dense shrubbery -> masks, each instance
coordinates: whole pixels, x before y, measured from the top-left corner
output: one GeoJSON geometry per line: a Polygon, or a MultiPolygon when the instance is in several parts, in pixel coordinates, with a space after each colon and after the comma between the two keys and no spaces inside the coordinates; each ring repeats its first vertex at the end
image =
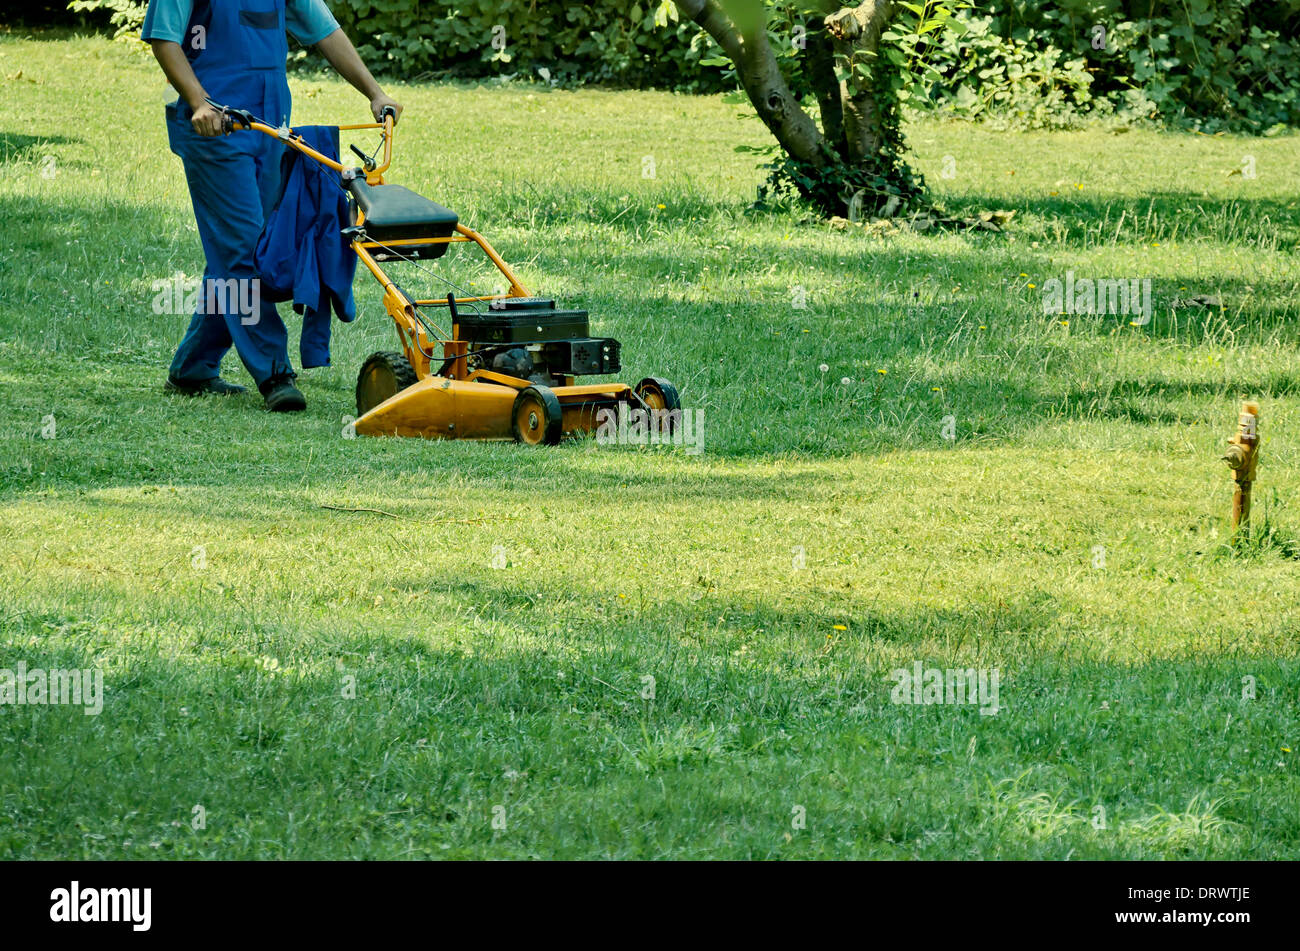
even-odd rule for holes
{"type": "Polygon", "coordinates": [[[1300,0],[1181,0],[1175,4],[1145,0],[985,0],[963,16],[969,28],[963,35],[945,34],[935,56],[947,79],[930,91],[932,99],[965,116],[1001,116],[1028,125],[1068,124],[1080,116],[1116,112],[1212,127],[1237,126],[1265,130],[1279,123],[1300,123],[1300,44],[1294,38],[1300,25],[1300,0]]]}
{"type": "MultiPolygon", "coordinates": [[[[945,77],[928,88],[926,98],[948,112],[974,118],[997,118],[1023,125],[1062,125],[1090,116],[1116,114],[1190,122],[1204,127],[1235,126],[1264,130],[1279,123],[1300,124],[1300,0],[1053,0],[984,0],[962,14],[964,32],[941,31],[926,55],[945,77]]],[[[405,77],[518,75],[536,77],[540,68],[553,80],[670,87],[692,91],[720,90],[734,82],[712,43],[690,23],[674,21],[662,0],[592,0],[583,4],[548,0],[326,0],[375,68],[405,77]]],[[[774,24],[811,20],[815,3],[766,0],[775,11],[774,24]]],[[[78,0],[74,8],[125,11],[144,8],[134,0],[78,0]]]]}
{"type": "Polygon", "coordinates": [[[638,86],[667,86],[691,90],[719,87],[718,71],[700,66],[710,45],[693,25],[673,23],[661,12],[659,0],[604,0],[582,3],[535,0],[520,2],[483,0],[328,0],[329,5],[368,60],[401,75],[535,75],[540,68],[557,81],[606,82],[638,86]]]}

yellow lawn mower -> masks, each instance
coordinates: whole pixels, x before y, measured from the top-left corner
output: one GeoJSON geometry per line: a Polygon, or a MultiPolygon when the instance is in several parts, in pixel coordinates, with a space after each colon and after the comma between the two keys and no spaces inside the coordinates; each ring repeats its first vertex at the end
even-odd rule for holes
{"type": "Polygon", "coordinates": [[[401,351],[375,352],[362,363],[356,386],[357,434],[513,440],[527,444],[557,444],[565,434],[589,432],[599,427],[599,411],[642,410],[670,425],[681,405],[674,385],[654,376],[635,385],[613,382],[576,384],[576,377],[605,376],[620,371],[620,344],[616,339],[590,337],[587,311],[558,308],[554,300],[533,296],[483,236],[460,223],[456,213],[402,186],[384,182],[391,161],[396,117],[390,106],[380,122],[339,126],[340,131],[378,129],[382,134],[383,162],[361,155],[364,168],[346,167],[310,147],[292,129],[272,127],[243,110],[223,108],[227,130],[250,129],[272,136],[338,174],[351,199],[355,222],[343,232],[353,251],[382,287],[384,306],[396,325],[401,351]],[[452,244],[475,243],[501,273],[508,289],[502,294],[471,295],[418,262],[442,257],[452,244]],[[435,300],[412,297],[388,276],[382,262],[408,263],[462,293],[435,300]],[[444,313],[446,329],[433,322],[430,311],[444,313]]]}

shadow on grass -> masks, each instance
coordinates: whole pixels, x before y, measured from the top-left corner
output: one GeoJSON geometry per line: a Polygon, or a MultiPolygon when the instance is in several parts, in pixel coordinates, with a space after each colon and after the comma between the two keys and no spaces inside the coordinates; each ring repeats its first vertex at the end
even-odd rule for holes
{"type": "MultiPolygon", "coordinates": [[[[809,649],[783,656],[760,650],[738,657],[725,633],[695,644],[628,625],[605,632],[550,633],[549,650],[520,647],[507,635],[469,630],[463,646],[436,647],[428,638],[339,623],[270,641],[238,625],[185,625],[183,604],[165,619],[132,631],[126,619],[20,615],[6,656],[36,667],[100,667],[107,689],[100,717],[58,707],[17,707],[0,716],[0,736],[12,749],[2,762],[0,852],[27,857],[219,856],[362,857],[438,854],[439,847],[478,854],[767,856],[789,821],[789,797],[808,806],[821,832],[802,847],[824,856],[1172,857],[1283,854],[1297,842],[1287,794],[1295,779],[1275,748],[1290,734],[1289,703],[1300,673],[1294,661],[1265,656],[1204,657],[1134,664],[1099,663],[1047,653],[1002,666],[998,715],[981,716],[977,705],[912,705],[893,702],[892,659],[865,668],[809,649]],[[1104,836],[1090,832],[1093,803],[1103,803],[1115,826],[1104,836]],[[483,802],[505,804],[509,833],[499,835],[483,802]],[[189,820],[197,802],[209,817],[208,832],[195,834],[189,820]],[[1244,676],[1258,680],[1257,699],[1241,697],[1244,676]],[[655,678],[655,693],[644,696],[647,672],[655,678]]],[[[925,666],[972,665],[961,650],[916,655],[925,666]]],[[[979,627],[986,618],[968,610],[948,613],[942,626],[979,627]]],[[[537,613],[517,603],[517,634],[537,631],[537,613]]],[[[508,592],[493,586],[473,592],[495,600],[508,592]]],[[[905,629],[924,621],[901,615],[890,622],[905,629]]]]}
{"type": "MultiPolygon", "coordinates": [[[[1275,238],[1283,248],[1300,240],[1300,203],[1269,197],[1215,197],[1173,192],[1155,192],[1140,196],[1078,197],[1071,195],[1037,197],[978,194],[945,195],[940,201],[954,216],[973,215],[993,209],[1008,209],[1039,220],[1053,240],[1083,244],[1117,241],[1137,243],[1167,239],[1175,233],[1180,240],[1211,238],[1232,242],[1275,238]]],[[[794,224],[815,229],[828,227],[813,212],[796,204],[785,204],[768,212],[749,214],[741,203],[708,195],[691,186],[676,187],[666,209],[640,195],[634,202],[617,189],[544,195],[528,184],[494,193],[490,199],[469,210],[488,231],[488,219],[503,224],[550,228],[581,223],[637,235],[681,220],[732,219],[737,227],[766,224],[786,228],[794,224]]],[[[978,239],[1001,238],[983,232],[956,232],[978,239]]],[[[1010,234],[1023,233],[1024,224],[1012,224],[1010,234]]]]}
{"type": "Polygon", "coordinates": [[[1067,418],[1112,419],[1146,425],[1193,425],[1202,421],[1204,412],[1189,401],[1194,398],[1216,402],[1230,398],[1243,400],[1263,397],[1273,399],[1292,397],[1300,390],[1300,377],[1284,371],[1269,371],[1261,368],[1251,375],[1224,382],[1190,382],[1155,378],[1100,380],[1088,386],[1074,387],[1052,405],[1053,411],[1067,418]]]}
{"type": "MultiPolygon", "coordinates": [[[[82,139],[58,134],[37,135],[0,131],[0,164],[16,161],[41,161],[45,156],[45,151],[48,146],[82,142],[82,139]]],[[[15,206],[23,204],[20,198],[12,197],[7,200],[7,206],[11,201],[15,206]]]]}
{"type": "Polygon", "coordinates": [[[1071,194],[1043,197],[967,194],[945,196],[945,203],[967,214],[994,208],[1005,208],[1042,219],[1054,238],[1064,241],[1092,242],[1169,240],[1175,234],[1180,241],[1207,238],[1231,241],[1276,239],[1282,248],[1300,241],[1300,203],[1267,197],[1217,197],[1166,191],[1135,196],[1081,197],[1071,194]]]}

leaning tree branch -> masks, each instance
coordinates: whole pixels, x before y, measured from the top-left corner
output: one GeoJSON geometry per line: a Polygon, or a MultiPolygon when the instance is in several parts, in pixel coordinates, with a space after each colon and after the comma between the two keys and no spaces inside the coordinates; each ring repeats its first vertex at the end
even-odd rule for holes
{"type": "Polygon", "coordinates": [[[712,0],[679,0],[677,7],[709,34],[735,64],[739,79],[757,113],[785,151],[794,159],[819,167],[828,166],[832,155],[826,141],[787,84],[768,40],[764,23],[758,18],[754,28],[744,33],[712,0]]]}
{"type": "Polygon", "coordinates": [[[734,25],[722,10],[717,7],[713,0],[683,0],[677,3],[679,12],[683,12],[712,37],[734,63],[740,59],[743,53],[741,38],[734,25]]]}

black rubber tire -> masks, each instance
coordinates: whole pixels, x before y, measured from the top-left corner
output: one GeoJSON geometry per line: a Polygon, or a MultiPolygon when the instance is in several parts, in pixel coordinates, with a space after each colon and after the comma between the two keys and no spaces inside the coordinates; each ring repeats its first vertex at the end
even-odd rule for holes
{"type": "Polygon", "coordinates": [[[563,423],[562,408],[558,398],[552,389],[543,385],[534,385],[521,390],[516,396],[511,415],[512,431],[516,442],[532,445],[558,445],[563,435],[563,423]]]}
{"type": "Polygon", "coordinates": [[[356,390],[357,412],[360,417],[392,396],[417,382],[417,375],[402,352],[375,352],[364,361],[358,375],[356,390]]]}
{"type": "Polygon", "coordinates": [[[634,388],[634,392],[649,406],[651,401],[647,394],[657,395],[662,402],[663,406],[654,406],[650,407],[669,411],[678,410],[682,407],[679,395],[674,385],[665,379],[657,377],[649,377],[640,381],[634,388]]]}

